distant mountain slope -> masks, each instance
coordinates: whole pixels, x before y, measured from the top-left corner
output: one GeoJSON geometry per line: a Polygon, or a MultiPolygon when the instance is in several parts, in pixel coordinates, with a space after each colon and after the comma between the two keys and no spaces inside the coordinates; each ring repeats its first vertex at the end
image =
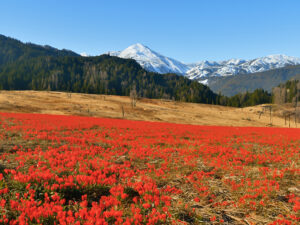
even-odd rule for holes
{"type": "Polygon", "coordinates": [[[11,63],[17,60],[21,59],[25,59],[42,56],[79,56],[76,53],[69,50],[59,50],[50,46],[43,46],[30,43],[22,43],[21,41],[11,38],[5,36],[0,34],[0,66],[4,64],[11,63]]]}
{"type": "Polygon", "coordinates": [[[224,61],[218,62],[210,62],[206,61],[195,64],[195,66],[186,73],[186,77],[194,80],[198,80],[201,82],[207,82],[210,86],[210,79],[208,78],[215,77],[223,77],[235,75],[248,74],[267,71],[272,69],[281,68],[288,65],[296,65],[300,64],[300,58],[293,57],[284,55],[272,55],[264,57],[258,58],[252,60],[232,59],[224,61]]]}
{"type": "Polygon", "coordinates": [[[290,80],[296,80],[300,81],[300,73],[296,75],[291,78],[290,80]]]}
{"type": "Polygon", "coordinates": [[[189,70],[189,66],[171,58],[166,57],[162,55],[139,43],[132,45],[122,51],[112,52],[108,52],[108,54],[112,56],[116,56],[122,58],[133,59],[137,61],[142,67],[148,71],[153,72],[162,73],[160,74],[167,73],[174,73],[183,75],[184,74],[189,70]]]}
{"type": "Polygon", "coordinates": [[[161,74],[145,71],[135,60],[129,59],[124,59],[112,56],[104,55],[96,57],[83,57],[71,51],[65,50],[59,50],[49,46],[43,46],[32,44],[26,44],[14,39],[0,35],[0,89],[9,90],[50,90],[119,95],[129,95],[132,90],[136,91],[138,96],[152,98],[165,98],[189,102],[210,103],[216,102],[217,95],[206,86],[197,82],[175,74],[161,74]]]}
{"type": "Polygon", "coordinates": [[[216,77],[210,78],[210,87],[213,91],[217,93],[221,92],[223,94],[227,96],[232,96],[240,92],[253,91],[256,89],[261,88],[268,91],[272,91],[272,88],[300,74],[300,65],[295,66],[289,66],[281,68],[258,73],[244,74],[236,76],[222,77],[216,77]]]}
{"type": "Polygon", "coordinates": [[[210,79],[212,77],[220,77],[244,74],[248,74],[267,71],[272,69],[281,68],[290,65],[296,65],[300,64],[300,58],[283,55],[271,55],[251,60],[233,59],[218,62],[216,61],[203,61],[196,63],[186,64],[162,55],[139,43],[138,44],[132,45],[122,51],[112,52],[108,52],[109,55],[116,56],[123,58],[127,58],[134,59],[145,69],[152,72],[163,73],[174,73],[186,76],[187,77],[192,80],[196,80],[209,85],[210,79]]]}

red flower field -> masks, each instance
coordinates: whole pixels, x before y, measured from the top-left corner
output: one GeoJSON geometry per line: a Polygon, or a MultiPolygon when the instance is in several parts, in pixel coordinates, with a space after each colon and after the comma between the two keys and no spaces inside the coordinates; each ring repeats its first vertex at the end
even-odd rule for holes
{"type": "Polygon", "coordinates": [[[298,224],[300,220],[300,171],[299,167],[300,129],[270,128],[200,126],[82,117],[27,114],[0,113],[0,223],[5,224],[222,224],[298,224]]]}

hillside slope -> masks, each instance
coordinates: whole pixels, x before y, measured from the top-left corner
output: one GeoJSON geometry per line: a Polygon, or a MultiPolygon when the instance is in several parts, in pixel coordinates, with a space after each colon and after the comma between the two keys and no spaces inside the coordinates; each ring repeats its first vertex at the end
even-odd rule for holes
{"type": "Polygon", "coordinates": [[[30,43],[23,43],[20,41],[0,34],[0,67],[6,64],[14,62],[18,60],[26,60],[32,58],[43,56],[80,56],[74,52],[65,49],[61,50],[52,47],[47,45],[45,46],[38,45],[30,43]]]}
{"type": "Polygon", "coordinates": [[[213,91],[217,93],[221,92],[223,94],[227,96],[231,96],[236,94],[240,92],[252,91],[258,88],[261,88],[268,91],[272,91],[272,88],[286,81],[291,79],[299,74],[300,74],[300,64],[295,66],[290,66],[282,68],[267,71],[258,73],[238,75],[238,76],[223,77],[219,77],[211,78],[209,84],[210,82],[210,87],[213,91]]]}
{"type": "Polygon", "coordinates": [[[216,96],[208,87],[175,74],[161,74],[145,71],[135,60],[129,59],[124,59],[107,55],[103,55],[96,57],[82,57],[70,51],[64,50],[60,50],[47,46],[42,46],[31,44],[26,44],[11,38],[0,36],[0,59],[2,59],[2,64],[0,64],[0,89],[9,90],[43,90],[66,91],[86,93],[121,95],[129,96],[131,91],[136,92],[138,96],[150,98],[165,98],[191,102],[196,102],[211,103],[216,102],[216,96]]]}
{"type": "MultiPolygon", "coordinates": [[[[269,111],[263,111],[263,106],[259,106],[244,108],[238,108],[210,105],[157,100],[153,99],[141,99],[137,101],[136,107],[132,108],[130,98],[125,96],[116,96],[85,94],[80,94],[74,93],[70,94],[61,92],[31,91],[0,91],[0,112],[15,112],[38,113],[89,116],[98,117],[121,118],[135,120],[156,121],[187,124],[208,125],[237,126],[257,126],[259,127],[268,126],[270,122],[269,111]]],[[[272,125],[282,127],[287,126],[283,118],[272,116],[272,125]]],[[[291,127],[295,126],[292,122],[291,127]]]]}
{"type": "Polygon", "coordinates": [[[0,89],[9,90],[43,90],[66,91],[86,93],[108,94],[129,96],[131,91],[135,89],[139,97],[156,98],[166,98],[190,102],[196,102],[209,103],[216,102],[216,96],[208,87],[175,74],[160,74],[148,72],[141,68],[134,60],[124,59],[103,55],[98,57],[72,57],[68,56],[62,57],[40,57],[27,60],[23,60],[7,65],[0,73],[0,89]]]}

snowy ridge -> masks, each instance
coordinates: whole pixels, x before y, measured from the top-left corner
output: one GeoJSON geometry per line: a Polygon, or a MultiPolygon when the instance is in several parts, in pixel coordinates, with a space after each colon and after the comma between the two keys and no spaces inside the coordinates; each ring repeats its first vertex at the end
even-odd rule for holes
{"type": "Polygon", "coordinates": [[[300,58],[283,55],[270,55],[265,57],[257,58],[252,60],[234,59],[216,62],[217,61],[202,61],[197,63],[187,64],[181,62],[171,58],[162,55],[139,43],[132,45],[122,51],[108,52],[107,54],[124,58],[129,58],[134,59],[145,69],[152,72],[163,73],[174,73],[186,76],[187,78],[198,81],[205,84],[209,84],[209,78],[217,76],[229,76],[241,74],[246,74],[260,72],[283,67],[289,65],[296,65],[300,64],[300,58]]]}
{"type": "Polygon", "coordinates": [[[269,56],[258,58],[253,60],[231,59],[226,61],[216,62],[211,62],[205,61],[194,64],[194,65],[190,70],[186,72],[185,76],[191,79],[204,80],[210,77],[217,76],[228,76],[242,74],[246,74],[260,72],[283,67],[289,65],[296,65],[300,64],[300,58],[293,57],[284,55],[269,55],[269,56]]]}
{"type": "Polygon", "coordinates": [[[163,73],[175,73],[183,75],[184,74],[188,71],[190,67],[185,64],[171,58],[166,57],[162,55],[139,43],[132,45],[122,51],[112,52],[108,52],[109,55],[113,56],[117,56],[121,58],[130,58],[134,59],[145,69],[152,72],[163,73]]]}

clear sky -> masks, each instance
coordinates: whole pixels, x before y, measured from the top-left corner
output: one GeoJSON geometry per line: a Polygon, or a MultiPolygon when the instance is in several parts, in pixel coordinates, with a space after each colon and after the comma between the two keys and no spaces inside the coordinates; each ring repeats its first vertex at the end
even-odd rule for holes
{"type": "Polygon", "coordinates": [[[240,58],[249,59],[272,54],[283,54],[300,57],[300,0],[165,0],[39,0],[2,0],[0,6],[0,33],[27,42],[31,42],[39,44],[47,44],[60,49],[65,48],[80,53],[85,52],[91,55],[98,55],[108,51],[117,50],[122,50],[132,44],[139,42],[164,55],[186,62],[194,62],[204,60],[220,60],[232,58],[240,58]]]}

